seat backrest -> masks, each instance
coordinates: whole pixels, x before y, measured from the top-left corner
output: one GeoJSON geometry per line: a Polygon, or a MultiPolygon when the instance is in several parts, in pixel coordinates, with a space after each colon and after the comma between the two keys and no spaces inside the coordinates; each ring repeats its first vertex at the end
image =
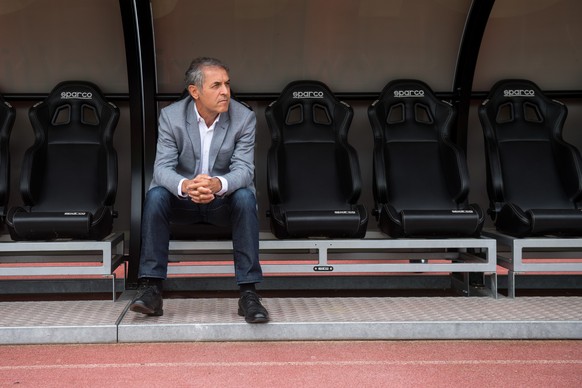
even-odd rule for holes
{"type": "Polygon", "coordinates": [[[8,203],[10,191],[10,155],[9,144],[10,136],[15,119],[16,114],[14,108],[0,96],[0,218],[4,218],[7,203],[8,203]]]}
{"type": "Polygon", "coordinates": [[[458,208],[466,204],[468,192],[468,175],[464,157],[460,149],[450,141],[451,127],[454,122],[455,110],[453,106],[437,98],[427,84],[421,81],[404,79],[392,81],[386,85],[378,99],[369,108],[368,113],[374,136],[374,197],[377,205],[389,203],[397,212],[405,209],[428,210],[441,210],[458,208]]]}
{"type": "Polygon", "coordinates": [[[347,143],[347,135],[354,113],[350,106],[338,100],[324,83],[317,81],[295,81],[286,86],[278,99],[269,105],[265,113],[271,133],[271,145],[268,156],[268,189],[271,203],[284,204],[287,210],[333,210],[357,201],[361,188],[361,180],[356,151],[347,143]]]}
{"type": "Polygon", "coordinates": [[[515,203],[524,211],[530,209],[573,209],[582,192],[581,164],[578,150],[562,140],[562,128],[567,115],[567,110],[564,104],[546,97],[535,83],[528,80],[510,79],[497,82],[491,90],[488,97],[479,108],[479,115],[485,138],[487,165],[487,183],[491,212],[498,212],[504,203],[515,203]]]}
{"type": "Polygon", "coordinates": [[[117,156],[113,144],[113,134],[119,118],[119,111],[116,106],[106,100],[97,86],[89,82],[81,81],[66,81],[57,85],[45,100],[33,106],[28,113],[35,133],[35,142],[25,153],[21,176],[21,192],[24,202],[38,212],[69,211],[76,211],[80,210],[93,212],[102,206],[113,206],[117,189],[117,156]]]}

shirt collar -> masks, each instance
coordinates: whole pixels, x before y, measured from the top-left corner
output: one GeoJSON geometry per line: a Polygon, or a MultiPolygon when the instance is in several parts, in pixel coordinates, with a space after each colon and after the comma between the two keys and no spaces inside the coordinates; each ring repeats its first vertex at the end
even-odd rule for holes
{"type": "MultiPolygon", "coordinates": [[[[197,109],[196,104],[194,101],[194,107],[198,123],[205,123],[204,119],[201,117],[197,109]]],[[[213,123],[207,128],[209,129],[214,127],[219,120],[221,115],[221,113],[219,113],[219,114],[213,123]]]]}

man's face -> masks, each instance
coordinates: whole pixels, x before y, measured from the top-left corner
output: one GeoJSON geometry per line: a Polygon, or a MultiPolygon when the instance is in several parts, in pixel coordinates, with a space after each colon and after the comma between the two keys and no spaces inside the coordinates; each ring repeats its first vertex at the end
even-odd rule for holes
{"type": "Polygon", "coordinates": [[[220,113],[227,112],[230,100],[230,81],[228,73],[223,68],[217,67],[203,67],[204,79],[202,89],[198,89],[195,85],[190,85],[188,89],[191,95],[196,101],[198,112],[203,118],[208,118],[204,116],[215,117],[220,113]]]}

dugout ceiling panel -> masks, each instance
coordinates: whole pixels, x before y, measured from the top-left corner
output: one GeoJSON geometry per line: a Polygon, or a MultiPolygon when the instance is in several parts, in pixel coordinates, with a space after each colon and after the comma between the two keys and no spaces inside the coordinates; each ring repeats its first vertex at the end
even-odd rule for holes
{"type": "Polygon", "coordinates": [[[582,0],[497,0],[494,5],[484,34],[477,64],[473,88],[475,90],[488,90],[498,79],[511,78],[523,78],[533,80],[544,90],[582,90],[582,0]]]}
{"type": "Polygon", "coordinates": [[[0,91],[7,92],[29,93],[48,92],[60,81],[68,79],[80,79],[94,82],[108,93],[118,93],[127,92],[127,73],[122,23],[118,0],[82,0],[78,1],[64,0],[1,0],[0,8],[0,91]]]}
{"type": "Polygon", "coordinates": [[[329,84],[339,92],[380,91],[387,81],[396,78],[419,78],[429,83],[436,90],[451,90],[460,41],[471,0],[274,0],[224,0],[218,1],[152,0],[155,34],[159,93],[172,93],[180,90],[184,72],[192,58],[201,55],[218,57],[230,64],[234,90],[243,93],[251,92],[266,93],[279,92],[288,82],[298,79],[317,79],[329,84]]]}

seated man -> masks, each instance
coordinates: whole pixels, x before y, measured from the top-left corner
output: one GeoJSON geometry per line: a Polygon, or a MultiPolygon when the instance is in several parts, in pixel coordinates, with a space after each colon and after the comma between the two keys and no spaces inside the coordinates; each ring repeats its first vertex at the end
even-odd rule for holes
{"type": "Polygon", "coordinates": [[[256,117],[253,111],[230,98],[230,82],[228,68],[221,61],[211,58],[196,58],[186,72],[186,85],[191,98],[185,98],[162,109],[159,118],[159,130],[153,179],[144,204],[142,226],[142,244],[139,273],[139,291],[129,307],[133,311],[156,316],[163,315],[162,282],[167,277],[170,232],[169,223],[173,216],[179,214],[182,220],[187,214],[193,222],[205,222],[221,226],[231,225],[234,253],[235,276],[241,291],[238,312],[249,323],[268,322],[268,314],[255,291],[255,284],[262,280],[262,271],[258,257],[258,247],[259,231],[254,182],[254,148],[256,124],[256,117]]]}

